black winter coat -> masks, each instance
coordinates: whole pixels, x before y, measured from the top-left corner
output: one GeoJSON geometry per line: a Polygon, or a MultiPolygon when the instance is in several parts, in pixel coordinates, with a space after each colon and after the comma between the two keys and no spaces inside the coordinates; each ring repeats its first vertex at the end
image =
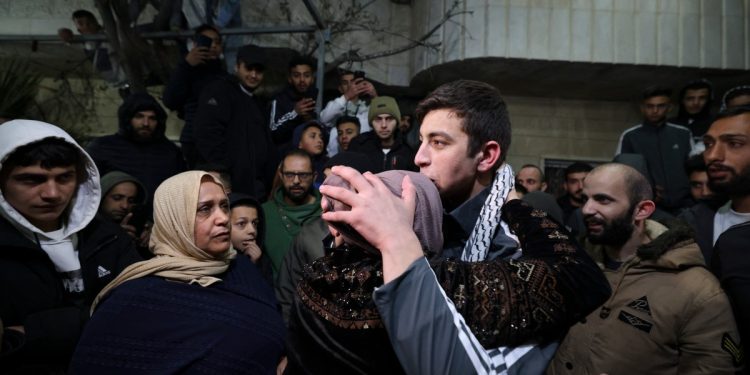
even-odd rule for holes
{"type": "MultiPolygon", "coordinates": [[[[293,87],[287,86],[286,88],[274,96],[274,101],[275,109],[273,121],[272,137],[275,143],[280,147],[286,149],[296,149],[298,145],[291,145],[294,131],[296,127],[308,121],[302,116],[297,115],[294,111],[295,104],[304,98],[310,98],[317,101],[318,90],[314,87],[311,87],[303,94],[298,93],[293,87]]],[[[312,112],[312,119],[318,119],[317,113],[312,112]]]]}
{"type": "Polygon", "coordinates": [[[54,265],[45,252],[38,245],[24,236],[4,218],[0,217],[0,302],[0,318],[4,327],[24,326],[25,336],[6,329],[0,356],[0,373],[47,373],[65,369],[88,317],[90,304],[102,288],[111,281],[128,265],[141,260],[137,253],[132,239],[119,226],[96,218],[78,234],[78,252],[85,288],[84,297],[74,299],[64,291],[63,285],[54,265]]]}
{"type": "Polygon", "coordinates": [[[414,162],[415,153],[403,140],[398,133],[388,154],[383,153],[380,140],[374,131],[370,131],[361,134],[354,138],[350,143],[348,151],[350,151],[364,154],[370,158],[379,169],[371,171],[374,173],[390,170],[402,170],[419,171],[414,162]]]}
{"type": "Polygon", "coordinates": [[[185,121],[180,137],[180,142],[194,144],[193,122],[198,108],[199,99],[203,89],[216,79],[227,75],[221,60],[215,60],[196,66],[192,66],[183,59],[177,66],[163,92],[163,103],[169,109],[178,111],[178,116],[185,121]]]}
{"type": "Polygon", "coordinates": [[[199,161],[214,163],[226,167],[230,172],[233,191],[247,194],[259,199],[266,197],[270,189],[274,173],[278,163],[277,151],[272,141],[268,121],[267,105],[260,99],[245,92],[235,76],[217,79],[202,92],[194,124],[195,139],[199,154],[199,161]]]}
{"type": "Polygon", "coordinates": [[[148,191],[150,203],[157,187],[166,179],[185,170],[185,165],[180,148],[164,136],[166,128],[166,114],[159,104],[153,97],[143,94],[134,94],[127,98],[118,110],[119,128],[117,134],[96,138],[87,146],[87,151],[93,159],[102,176],[112,171],[121,171],[131,175],[140,180],[148,191]],[[156,112],[158,124],[152,140],[147,142],[137,141],[130,121],[137,112],[151,109],[156,112]]]}
{"type": "Polygon", "coordinates": [[[721,283],[722,288],[726,291],[732,305],[735,319],[740,333],[741,341],[747,349],[747,344],[750,339],[750,258],[747,253],[747,246],[750,239],[750,223],[745,222],[731,227],[720,235],[714,247],[714,254],[711,265],[711,269],[721,283]]]}

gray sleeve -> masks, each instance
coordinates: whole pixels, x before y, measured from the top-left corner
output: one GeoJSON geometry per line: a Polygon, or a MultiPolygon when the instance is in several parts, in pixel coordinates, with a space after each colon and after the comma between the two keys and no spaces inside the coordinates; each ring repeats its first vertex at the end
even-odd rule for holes
{"type": "Polygon", "coordinates": [[[373,298],[382,318],[395,352],[407,374],[508,374],[508,366],[512,367],[528,354],[534,353],[537,347],[533,344],[512,348],[503,347],[487,350],[483,348],[453,304],[444,293],[426,259],[422,258],[413,263],[400,277],[377,289],[373,294],[373,298]]]}

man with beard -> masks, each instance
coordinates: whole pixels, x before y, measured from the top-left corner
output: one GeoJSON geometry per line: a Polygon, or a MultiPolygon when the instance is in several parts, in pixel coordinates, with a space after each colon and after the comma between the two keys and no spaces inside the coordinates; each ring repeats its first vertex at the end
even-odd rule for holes
{"type": "Polygon", "coordinates": [[[587,227],[586,247],[589,253],[602,268],[612,287],[612,295],[607,302],[569,330],[548,370],[550,374],[576,373],[597,374],[637,373],[642,374],[667,373],[734,373],[741,369],[740,341],[729,301],[716,279],[707,269],[689,228],[681,226],[670,229],[649,219],[655,208],[649,181],[636,170],[623,164],[612,163],[593,168],[584,181],[583,193],[586,201],[582,209],[587,227]]]}
{"type": "Polygon", "coordinates": [[[311,156],[300,148],[289,152],[284,158],[278,168],[279,187],[274,190],[270,199],[261,206],[263,210],[266,220],[265,243],[267,252],[271,261],[274,275],[277,275],[284,257],[288,251],[293,238],[298,234],[304,222],[321,215],[320,193],[312,187],[316,177],[311,156]]]}
{"type": "MultiPolygon", "coordinates": [[[[156,99],[146,93],[137,93],[126,98],[118,110],[119,129],[116,134],[100,137],[91,141],[87,148],[88,152],[94,160],[99,171],[103,175],[113,171],[120,171],[128,174],[141,181],[149,195],[147,201],[152,202],[153,194],[158,186],[166,179],[185,170],[184,160],[180,149],[165,136],[167,114],[156,99]]],[[[151,212],[147,207],[146,212],[151,212]]]]}
{"type": "Polygon", "coordinates": [[[247,194],[257,198],[268,196],[277,160],[277,152],[271,139],[268,116],[265,102],[254,93],[263,81],[265,66],[265,51],[256,45],[246,45],[238,50],[235,75],[218,78],[206,87],[201,94],[194,122],[194,137],[198,153],[196,165],[206,162],[225,168],[231,177],[232,191],[247,194]]]}
{"type": "Polygon", "coordinates": [[[690,204],[688,179],[683,167],[693,148],[692,134],[688,128],[667,122],[666,117],[671,108],[671,89],[659,87],[649,87],[644,92],[640,109],[644,118],[643,123],[628,129],[622,133],[616,153],[634,153],[643,155],[646,160],[649,173],[649,179],[655,187],[655,203],[662,209],[674,214],[682,208],[690,204]]]}
{"type": "Polygon", "coordinates": [[[317,117],[315,111],[315,99],[319,93],[315,85],[315,64],[311,59],[304,57],[296,57],[289,62],[288,81],[289,85],[275,96],[271,104],[271,129],[274,142],[278,145],[292,149],[298,146],[291,143],[295,128],[300,125],[317,117]]]}
{"type": "Polygon", "coordinates": [[[567,223],[570,217],[576,209],[581,207],[584,203],[582,194],[583,188],[583,182],[588,173],[592,170],[592,166],[586,163],[580,162],[576,162],[566,167],[564,174],[565,178],[563,184],[566,194],[558,198],[557,202],[563,212],[563,223],[567,223]]]}
{"type": "Polygon", "coordinates": [[[750,107],[738,107],[720,113],[703,138],[706,149],[703,155],[707,167],[708,179],[708,186],[717,196],[727,197],[730,201],[720,200],[701,202],[679,216],[696,231],[696,240],[700,246],[707,264],[712,264],[713,247],[722,233],[732,226],[750,221],[750,107]]]}
{"type": "Polygon", "coordinates": [[[720,114],[704,137],[706,148],[704,157],[708,166],[709,184],[712,190],[727,195],[731,200],[719,209],[713,217],[713,255],[710,265],[732,301],[742,339],[750,339],[750,259],[747,255],[747,245],[750,238],[750,165],[750,106],[732,108],[720,114]]]}

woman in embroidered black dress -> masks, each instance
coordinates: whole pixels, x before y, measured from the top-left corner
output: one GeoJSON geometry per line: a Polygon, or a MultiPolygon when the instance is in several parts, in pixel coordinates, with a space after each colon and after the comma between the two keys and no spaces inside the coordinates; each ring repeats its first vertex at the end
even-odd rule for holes
{"type": "MultiPolygon", "coordinates": [[[[298,298],[292,308],[289,325],[287,374],[397,374],[404,373],[390,345],[387,333],[383,327],[372,297],[374,289],[382,285],[382,260],[380,254],[350,228],[336,223],[328,223],[335,244],[333,249],[328,249],[326,256],[306,266],[303,280],[297,286],[298,298]]],[[[417,196],[414,229],[426,253],[438,252],[442,246],[442,206],[437,189],[431,181],[419,173],[403,171],[388,171],[377,175],[395,195],[401,196],[401,182],[407,174],[416,188],[417,196]]],[[[348,209],[342,203],[329,199],[323,203],[326,210],[343,210],[348,209]]],[[[336,175],[325,180],[324,185],[344,186],[344,182],[336,175]]]]}

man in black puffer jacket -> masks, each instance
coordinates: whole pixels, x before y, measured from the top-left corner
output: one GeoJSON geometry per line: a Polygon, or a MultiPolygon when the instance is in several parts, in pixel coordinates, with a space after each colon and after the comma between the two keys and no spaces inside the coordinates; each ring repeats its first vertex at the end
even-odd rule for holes
{"type": "Polygon", "coordinates": [[[206,162],[224,167],[230,173],[232,191],[247,194],[260,200],[268,196],[278,161],[277,151],[272,141],[266,102],[255,94],[255,90],[262,84],[265,67],[265,51],[256,45],[245,45],[238,51],[235,75],[218,78],[206,87],[200,97],[194,123],[195,140],[198,151],[198,163],[206,162]]]}
{"type": "Polygon", "coordinates": [[[156,99],[146,93],[135,93],[128,97],[118,109],[119,129],[117,133],[92,140],[87,149],[102,175],[106,174],[112,171],[121,171],[133,176],[141,181],[150,195],[148,201],[152,202],[153,194],[158,186],[166,179],[185,170],[185,165],[181,151],[176,145],[165,136],[167,114],[156,99]]]}
{"type": "Polygon", "coordinates": [[[0,231],[0,313],[2,344],[0,348],[0,374],[27,374],[64,373],[89,313],[89,307],[95,296],[127,266],[139,260],[133,241],[117,224],[96,218],[101,192],[98,172],[92,160],[68,134],[53,125],[31,120],[14,120],[0,126],[0,231]]]}

